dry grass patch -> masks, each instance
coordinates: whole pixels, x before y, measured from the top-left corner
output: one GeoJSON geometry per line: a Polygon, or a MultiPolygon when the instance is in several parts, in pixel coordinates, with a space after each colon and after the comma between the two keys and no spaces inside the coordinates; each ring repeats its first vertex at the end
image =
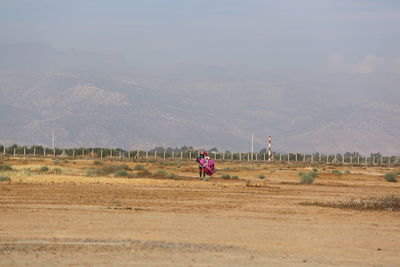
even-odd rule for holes
{"type": "Polygon", "coordinates": [[[166,172],[165,170],[159,169],[161,170],[157,170],[154,174],[153,172],[152,177],[159,178],[163,178],[174,179],[178,178],[178,176],[174,174],[166,172]]]}
{"type": "Polygon", "coordinates": [[[95,170],[95,174],[98,176],[104,176],[112,174],[116,174],[117,172],[121,172],[122,174],[122,171],[126,172],[132,170],[125,164],[121,164],[119,165],[108,165],[95,170]]]}
{"type": "Polygon", "coordinates": [[[373,198],[373,197],[357,199],[352,198],[348,200],[333,202],[305,202],[301,203],[302,205],[311,206],[327,207],[336,208],[358,210],[389,210],[400,211],[400,196],[390,195],[377,198],[373,198]]]}
{"type": "Polygon", "coordinates": [[[263,181],[258,181],[246,180],[246,187],[268,187],[268,185],[267,185],[265,180],[263,181]]]}

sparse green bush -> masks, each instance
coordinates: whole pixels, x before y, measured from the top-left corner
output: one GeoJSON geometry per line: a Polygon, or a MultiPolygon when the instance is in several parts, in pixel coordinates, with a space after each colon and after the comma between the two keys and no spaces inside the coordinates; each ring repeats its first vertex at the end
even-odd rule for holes
{"type": "Polygon", "coordinates": [[[0,182],[10,181],[12,180],[8,177],[4,176],[0,176],[0,182]]]}
{"type": "Polygon", "coordinates": [[[234,180],[238,180],[240,178],[237,176],[232,176],[233,181],[234,180]]]}
{"type": "Polygon", "coordinates": [[[318,169],[317,168],[313,168],[312,171],[314,172],[318,172],[318,169]]]}
{"type": "Polygon", "coordinates": [[[167,178],[172,179],[176,179],[178,176],[176,174],[168,173],[167,176],[167,178]]]}
{"type": "Polygon", "coordinates": [[[160,169],[156,171],[153,175],[153,177],[155,177],[166,178],[168,174],[165,170],[162,170],[160,169]]]}
{"type": "Polygon", "coordinates": [[[333,174],[337,176],[341,176],[343,174],[338,170],[333,170],[332,169],[331,174],[333,174]]]}
{"type": "Polygon", "coordinates": [[[397,182],[397,175],[399,175],[395,172],[388,172],[390,173],[387,173],[384,175],[384,179],[389,182],[397,182]]]}
{"type": "Polygon", "coordinates": [[[133,170],[145,170],[145,167],[142,165],[138,164],[134,166],[133,170]]]}
{"type": "Polygon", "coordinates": [[[4,164],[0,164],[0,171],[11,171],[12,169],[12,167],[8,165],[4,164]]]}
{"type": "Polygon", "coordinates": [[[300,183],[305,184],[312,184],[314,181],[317,175],[317,173],[312,171],[312,172],[305,173],[303,172],[299,172],[298,174],[300,177],[300,183]]]}
{"type": "Polygon", "coordinates": [[[264,179],[265,177],[265,175],[259,175],[258,178],[260,179],[264,179]]]}
{"type": "Polygon", "coordinates": [[[41,174],[46,173],[50,170],[49,169],[47,166],[42,166],[39,170],[40,175],[41,174]]]}
{"type": "Polygon", "coordinates": [[[221,178],[225,179],[229,179],[232,177],[228,174],[223,174],[222,173],[221,178]]]}
{"type": "Polygon", "coordinates": [[[104,176],[114,173],[120,170],[122,170],[126,171],[130,170],[128,166],[129,165],[123,164],[119,165],[115,165],[105,166],[101,168],[96,171],[97,175],[104,176]]]}
{"type": "Polygon", "coordinates": [[[127,177],[128,175],[128,173],[124,170],[119,170],[115,172],[114,175],[116,177],[127,177]]]}
{"type": "Polygon", "coordinates": [[[32,172],[30,168],[24,168],[19,171],[19,172],[23,174],[24,175],[29,176],[33,173],[32,172]]]}
{"type": "Polygon", "coordinates": [[[94,162],[93,160],[93,165],[102,165],[103,163],[99,160],[95,160],[94,162]]]}
{"type": "Polygon", "coordinates": [[[53,169],[53,172],[58,175],[59,175],[63,172],[62,171],[60,168],[57,168],[53,169]]]}
{"type": "Polygon", "coordinates": [[[60,164],[60,160],[56,160],[58,159],[54,160],[53,159],[53,164],[57,165],[60,164]]]}
{"type": "Polygon", "coordinates": [[[177,163],[175,163],[175,165],[177,168],[181,168],[182,164],[179,162],[177,163]]]}
{"type": "Polygon", "coordinates": [[[95,176],[96,173],[94,169],[88,169],[86,172],[86,176],[88,177],[92,177],[95,176]]]}

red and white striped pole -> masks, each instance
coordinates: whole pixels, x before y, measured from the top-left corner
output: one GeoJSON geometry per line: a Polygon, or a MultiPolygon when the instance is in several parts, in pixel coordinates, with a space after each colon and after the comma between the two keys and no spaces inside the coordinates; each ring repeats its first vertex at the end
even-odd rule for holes
{"type": "Polygon", "coordinates": [[[272,138],[273,137],[269,136],[268,141],[268,161],[272,161],[272,138]]]}

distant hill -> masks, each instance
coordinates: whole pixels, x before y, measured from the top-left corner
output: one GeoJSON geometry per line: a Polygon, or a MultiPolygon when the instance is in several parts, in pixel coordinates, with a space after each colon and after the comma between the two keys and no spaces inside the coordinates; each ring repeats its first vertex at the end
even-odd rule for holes
{"type": "Polygon", "coordinates": [[[3,46],[0,50],[0,143],[38,144],[50,145],[52,129],[56,131],[56,142],[58,146],[93,146],[135,148],[148,148],[163,144],[170,146],[192,145],[196,147],[210,147],[238,151],[249,151],[251,132],[256,132],[256,150],[263,148],[267,135],[273,135],[274,150],[289,152],[339,152],[356,151],[361,153],[380,152],[386,154],[399,154],[400,146],[400,95],[398,88],[400,77],[389,73],[327,75],[315,74],[277,76],[271,74],[249,80],[234,74],[218,74],[218,69],[191,72],[180,77],[167,73],[162,77],[140,75],[130,70],[122,58],[113,55],[76,52],[60,52],[50,47],[38,45],[3,46]],[[214,72],[210,77],[207,72],[214,72]]]}

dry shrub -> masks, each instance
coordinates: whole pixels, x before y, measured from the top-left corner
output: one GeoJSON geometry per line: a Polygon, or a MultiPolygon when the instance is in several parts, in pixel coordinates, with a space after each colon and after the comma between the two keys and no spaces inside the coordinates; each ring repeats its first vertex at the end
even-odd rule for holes
{"type": "Polygon", "coordinates": [[[0,164],[0,171],[11,171],[12,169],[12,167],[6,164],[0,164]]]}
{"type": "Polygon", "coordinates": [[[20,173],[25,176],[30,176],[34,173],[33,172],[30,168],[23,168],[19,170],[20,173]]]}
{"type": "Polygon", "coordinates": [[[176,179],[179,177],[177,175],[172,173],[168,173],[167,176],[167,178],[172,179],[176,179]]]}
{"type": "Polygon", "coordinates": [[[145,167],[142,165],[138,164],[134,166],[133,170],[145,170],[145,167]]]}
{"type": "Polygon", "coordinates": [[[123,164],[119,165],[113,165],[105,166],[97,170],[96,169],[96,174],[100,176],[105,176],[116,172],[121,170],[125,171],[129,171],[130,170],[128,166],[129,165],[123,164]]]}
{"type": "Polygon", "coordinates": [[[153,177],[162,178],[166,178],[168,174],[169,173],[164,170],[158,169],[160,170],[158,170],[152,175],[153,177]]]}
{"type": "Polygon", "coordinates": [[[229,179],[232,177],[228,174],[223,174],[222,173],[221,178],[225,179],[229,179]]]}
{"type": "Polygon", "coordinates": [[[387,173],[384,175],[384,179],[389,182],[397,182],[397,175],[399,175],[395,172],[388,172],[390,173],[387,173]]]}
{"type": "Polygon", "coordinates": [[[128,175],[128,173],[124,170],[119,170],[115,172],[114,175],[116,177],[127,177],[128,175]]]}
{"type": "Polygon", "coordinates": [[[9,177],[5,176],[0,176],[0,182],[12,181],[11,180],[9,177]]]}
{"type": "Polygon", "coordinates": [[[53,171],[53,173],[58,175],[62,174],[62,170],[59,168],[54,168],[53,171]]]}
{"type": "Polygon", "coordinates": [[[96,172],[94,169],[88,169],[86,172],[86,176],[88,177],[92,177],[95,176],[96,172]]]}
{"type": "Polygon", "coordinates": [[[47,166],[43,166],[39,169],[39,173],[42,174],[46,173],[50,170],[49,169],[47,166]]]}
{"type": "Polygon", "coordinates": [[[317,175],[317,172],[312,171],[307,173],[301,172],[298,173],[298,174],[300,178],[300,183],[305,184],[312,184],[314,181],[317,175]]]}

